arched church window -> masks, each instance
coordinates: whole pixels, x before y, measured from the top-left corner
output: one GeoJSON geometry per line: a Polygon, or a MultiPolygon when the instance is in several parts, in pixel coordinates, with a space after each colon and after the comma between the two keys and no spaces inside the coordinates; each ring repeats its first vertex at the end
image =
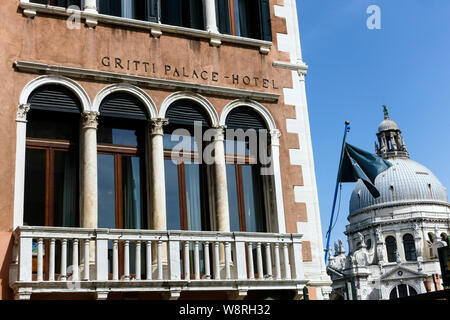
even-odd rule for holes
{"type": "Polygon", "coordinates": [[[372,241],[369,237],[366,241],[366,245],[368,251],[369,250],[372,248],[372,241]]]}
{"type": "Polygon", "coordinates": [[[395,237],[392,236],[388,236],[385,241],[386,243],[386,247],[388,259],[388,262],[396,262],[396,260],[397,246],[395,237]]]}
{"type": "Polygon", "coordinates": [[[390,299],[404,298],[405,297],[417,295],[417,292],[412,286],[404,284],[401,284],[392,289],[390,293],[390,299]]]}
{"type": "Polygon", "coordinates": [[[403,237],[403,243],[405,255],[405,259],[408,261],[416,261],[417,259],[415,246],[414,237],[410,234],[405,234],[403,237]]]}

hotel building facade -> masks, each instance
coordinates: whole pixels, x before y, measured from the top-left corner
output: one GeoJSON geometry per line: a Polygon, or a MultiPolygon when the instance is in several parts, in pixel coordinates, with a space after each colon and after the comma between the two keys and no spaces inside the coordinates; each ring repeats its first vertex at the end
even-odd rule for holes
{"type": "Polygon", "coordinates": [[[0,4],[1,119],[0,198],[0,299],[261,299],[265,298],[290,299],[328,299],[331,282],[325,270],[321,226],[305,89],[306,64],[302,60],[295,0],[143,0],[38,0],[7,0],[0,4]]]}

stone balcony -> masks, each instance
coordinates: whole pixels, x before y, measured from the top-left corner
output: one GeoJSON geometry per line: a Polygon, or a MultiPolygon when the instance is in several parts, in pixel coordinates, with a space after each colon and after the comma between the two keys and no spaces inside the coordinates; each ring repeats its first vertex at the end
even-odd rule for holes
{"type": "Polygon", "coordinates": [[[178,299],[183,292],[222,292],[232,299],[244,299],[249,291],[292,290],[295,298],[301,298],[306,282],[303,271],[301,235],[297,234],[199,232],[195,231],[173,231],[94,229],[42,227],[18,227],[14,233],[15,244],[10,272],[10,286],[14,291],[16,299],[30,299],[32,294],[45,294],[55,299],[64,294],[81,294],[88,298],[93,295],[98,299],[107,299],[110,293],[155,293],[166,299],[178,299]]]}

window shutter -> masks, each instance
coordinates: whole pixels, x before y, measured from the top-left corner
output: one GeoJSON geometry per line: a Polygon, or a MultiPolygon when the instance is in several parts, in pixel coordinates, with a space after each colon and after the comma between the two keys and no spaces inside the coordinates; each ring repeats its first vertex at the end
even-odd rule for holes
{"type": "Polygon", "coordinates": [[[147,120],[148,118],[147,113],[144,106],[140,100],[134,96],[130,94],[122,92],[116,92],[107,96],[102,102],[100,106],[100,115],[103,116],[121,118],[133,119],[140,120],[147,120]]]}
{"type": "Polygon", "coordinates": [[[230,22],[229,11],[228,0],[218,0],[216,3],[217,6],[216,15],[218,18],[218,22],[219,32],[223,34],[230,34],[230,22]]]}
{"type": "Polygon", "coordinates": [[[75,113],[80,113],[81,109],[81,104],[79,100],[75,94],[69,89],[65,87],[59,85],[55,85],[44,85],[36,89],[29,97],[28,101],[31,105],[31,109],[36,109],[43,110],[64,112],[75,113]]]}
{"type": "Polygon", "coordinates": [[[260,18],[261,26],[261,30],[262,40],[271,41],[272,41],[272,32],[271,28],[270,11],[270,7],[269,0],[260,0],[260,8],[261,20],[260,18]]]}
{"type": "Polygon", "coordinates": [[[169,124],[175,124],[193,126],[195,121],[201,121],[203,127],[209,127],[210,123],[209,118],[205,111],[201,107],[194,103],[188,100],[179,100],[171,104],[166,113],[166,118],[170,119],[169,120],[169,124]]]}
{"type": "Polygon", "coordinates": [[[241,129],[245,130],[252,129],[259,130],[263,129],[267,129],[266,123],[262,117],[257,113],[251,109],[247,107],[237,107],[230,112],[226,120],[226,124],[228,129],[241,129]]]}

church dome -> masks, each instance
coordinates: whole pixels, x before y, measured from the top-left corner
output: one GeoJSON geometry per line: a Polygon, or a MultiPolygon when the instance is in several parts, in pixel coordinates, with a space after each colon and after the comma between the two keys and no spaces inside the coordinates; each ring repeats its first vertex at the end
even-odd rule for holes
{"type": "Polygon", "coordinates": [[[351,196],[349,210],[351,214],[357,211],[376,205],[388,206],[402,203],[422,201],[448,204],[448,199],[446,189],[432,172],[421,164],[407,158],[396,158],[392,159],[387,159],[394,165],[376,177],[375,186],[381,194],[379,198],[373,198],[370,193],[361,180],[358,181],[351,196]]]}
{"type": "Polygon", "coordinates": [[[388,119],[386,119],[382,121],[379,126],[378,129],[379,132],[391,130],[399,130],[399,128],[395,121],[388,119]]]}

